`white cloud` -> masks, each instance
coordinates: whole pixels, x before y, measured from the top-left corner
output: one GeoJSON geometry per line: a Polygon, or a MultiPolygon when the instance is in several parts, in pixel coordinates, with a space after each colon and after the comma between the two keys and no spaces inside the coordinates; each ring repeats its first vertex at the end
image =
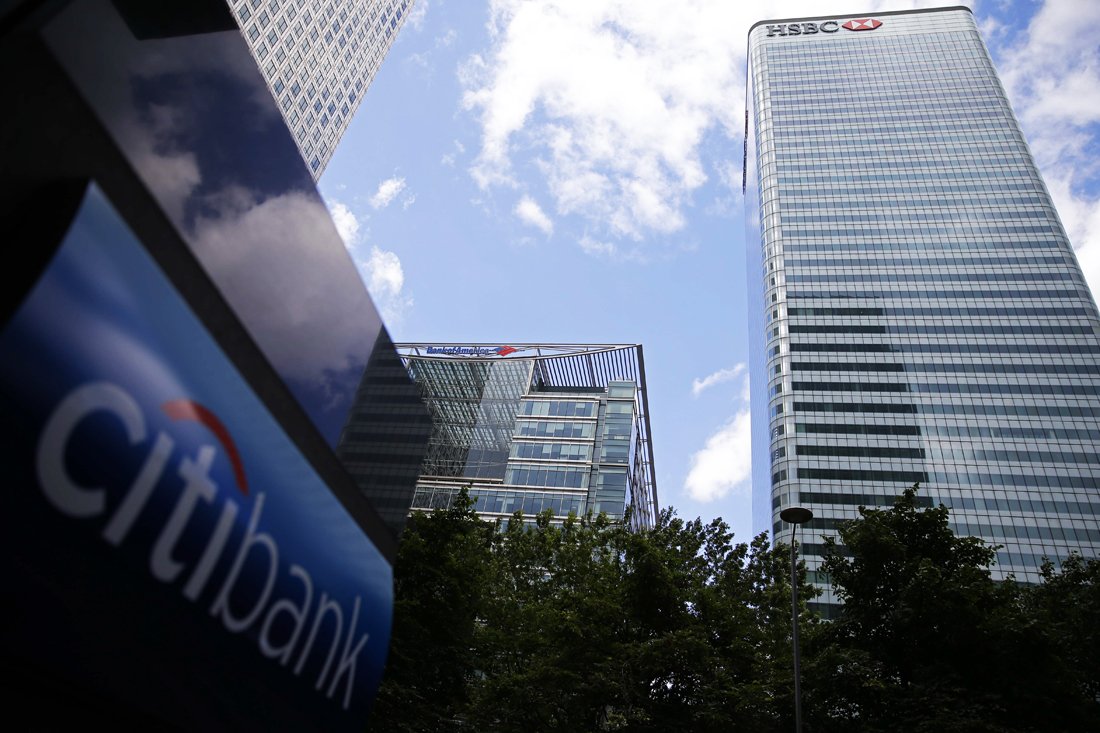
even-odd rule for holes
{"type": "MultiPolygon", "coordinates": [[[[745,38],[750,25],[761,18],[820,13],[820,5],[813,1],[750,4],[713,0],[492,0],[489,27],[491,47],[467,59],[460,72],[464,107],[479,118],[482,144],[470,171],[481,188],[515,185],[515,168],[533,162],[545,178],[559,215],[578,215],[601,237],[640,239],[681,230],[693,192],[707,180],[701,148],[705,135],[716,130],[724,134],[733,150],[743,127],[745,38]]],[[[891,8],[913,4],[892,2],[891,8]]]]}
{"type": "Polygon", "coordinates": [[[453,44],[457,37],[457,33],[453,28],[447,30],[443,35],[436,38],[435,41],[435,46],[438,48],[444,48],[449,47],[453,44]]]}
{"type": "Polygon", "coordinates": [[[704,391],[718,384],[732,380],[745,371],[745,363],[739,363],[732,368],[719,370],[701,379],[697,378],[693,379],[692,388],[692,393],[693,397],[697,397],[704,391]]]}
{"type": "Polygon", "coordinates": [[[614,244],[593,239],[586,234],[577,241],[584,252],[590,255],[599,256],[614,256],[618,250],[614,244]]]}
{"type": "Polygon", "coordinates": [[[339,233],[347,249],[353,249],[357,243],[360,226],[358,219],[352,211],[343,203],[333,200],[329,205],[329,211],[339,233]]]}
{"type": "Polygon", "coordinates": [[[357,264],[369,291],[387,323],[391,326],[402,319],[405,313],[413,304],[413,299],[403,293],[405,281],[403,268],[400,260],[396,253],[372,246],[369,257],[364,260],[358,260],[357,264]]]}
{"type": "MultiPolygon", "coordinates": [[[[402,264],[397,254],[372,245],[366,259],[359,254],[365,250],[360,222],[354,213],[342,202],[333,200],[328,202],[329,211],[336,228],[355,261],[357,269],[379,312],[390,327],[401,321],[408,310],[413,304],[413,300],[404,292],[405,280],[402,264]]],[[[410,194],[403,201],[403,208],[407,209],[415,200],[415,196],[410,194]]]]}
{"type": "Polygon", "coordinates": [[[525,194],[515,207],[514,212],[520,220],[529,225],[536,227],[548,236],[553,233],[553,223],[535,200],[525,194]]]}
{"type": "Polygon", "coordinates": [[[406,187],[406,182],[404,178],[400,178],[395,176],[381,182],[377,190],[370,200],[370,205],[377,210],[390,204],[406,187]]]}
{"type": "Polygon", "coordinates": [[[400,261],[395,253],[382,250],[373,245],[369,259],[363,262],[367,278],[368,289],[374,294],[382,296],[391,296],[400,294],[404,284],[404,272],[400,261]]]}
{"type": "Polygon", "coordinates": [[[329,212],[316,196],[293,192],[259,201],[255,195],[241,188],[228,188],[205,199],[204,215],[195,221],[194,236],[196,254],[207,269],[219,273],[219,287],[244,320],[269,359],[281,372],[301,380],[331,380],[318,386],[338,388],[336,375],[366,358],[372,343],[356,344],[351,354],[345,334],[360,332],[376,333],[380,325],[353,269],[348,250],[335,244],[335,233],[329,212]],[[265,273],[265,286],[262,290],[249,285],[256,277],[254,253],[263,250],[271,263],[293,263],[265,273]],[[362,298],[350,309],[345,298],[328,297],[332,290],[362,298]]]}
{"type": "Polygon", "coordinates": [[[453,141],[454,147],[454,151],[444,154],[441,159],[441,164],[451,167],[453,167],[457,157],[465,152],[466,148],[458,139],[453,141]]]}
{"type": "Polygon", "coordinates": [[[1024,129],[1086,277],[1094,293],[1100,292],[1100,197],[1093,193],[1100,178],[1100,171],[1095,156],[1100,118],[1100,50],[1090,30],[1100,24],[1100,3],[1083,3],[1072,0],[1047,0],[1032,18],[1026,31],[1019,40],[995,51],[999,51],[999,69],[1003,82],[1024,129]]]}
{"type": "Polygon", "coordinates": [[[413,8],[408,14],[406,20],[407,24],[417,31],[421,30],[426,15],[429,8],[429,4],[427,0],[414,0],[413,8]]]}
{"type": "Polygon", "coordinates": [[[702,502],[708,502],[720,499],[732,493],[747,496],[751,487],[751,440],[750,411],[746,408],[741,410],[725,424],[709,437],[704,447],[692,455],[689,472],[684,483],[684,488],[692,499],[702,502]]]}

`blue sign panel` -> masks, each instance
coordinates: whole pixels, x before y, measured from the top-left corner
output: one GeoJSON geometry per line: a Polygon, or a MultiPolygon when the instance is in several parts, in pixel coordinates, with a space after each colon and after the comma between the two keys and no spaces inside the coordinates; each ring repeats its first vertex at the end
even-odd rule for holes
{"type": "Polygon", "coordinates": [[[4,602],[16,618],[3,633],[5,653],[30,669],[124,709],[183,728],[220,727],[361,730],[384,667],[392,613],[392,574],[388,563],[310,465],[100,192],[91,185],[60,248],[33,290],[0,334],[0,450],[8,479],[4,602]]]}

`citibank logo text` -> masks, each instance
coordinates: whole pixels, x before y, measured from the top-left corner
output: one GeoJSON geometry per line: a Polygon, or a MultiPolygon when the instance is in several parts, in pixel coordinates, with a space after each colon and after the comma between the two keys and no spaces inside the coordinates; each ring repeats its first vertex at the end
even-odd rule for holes
{"type": "Polygon", "coordinates": [[[347,711],[355,683],[358,659],[370,636],[366,632],[357,637],[361,600],[355,596],[346,628],[347,608],[322,590],[317,595],[310,571],[295,563],[281,563],[277,539],[260,528],[266,496],[264,490],[249,492],[239,454],[230,434],[214,413],[191,399],[165,402],[160,409],[175,422],[188,420],[200,423],[216,437],[218,445],[202,444],[193,455],[181,455],[175,477],[166,468],[177,452],[177,439],[162,430],[150,436],[145,415],[134,396],[110,382],[94,382],[78,387],[64,397],[47,419],[36,448],[36,474],[45,498],[62,514],[77,520],[106,520],[99,534],[107,544],[123,549],[143,551],[137,536],[155,537],[148,555],[147,571],[160,583],[183,582],[180,592],[187,601],[197,604],[224,558],[230,565],[207,610],[230,634],[248,631],[263,656],[276,660],[297,677],[307,668],[321,667],[313,687],[331,699],[342,688],[342,707],[347,711]],[[107,416],[120,425],[118,446],[111,445],[102,463],[140,450],[141,465],[126,487],[98,485],[86,470],[77,480],[69,471],[66,458],[79,448],[86,421],[107,416]],[[241,502],[234,492],[219,492],[209,473],[220,447],[229,461],[241,502]],[[183,481],[166,520],[157,528],[149,518],[165,512],[146,511],[152,506],[179,482],[183,481]],[[250,500],[252,505],[235,547],[231,541],[243,504],[250,500]],[[298,588],[298,592],[272,599],[276,586],[298,588]],[[122,500],[108,512],[107,496],[122,491],[122,500]],[[201,531],[204,535],[197,559],[193,539],[201,531]],[[191,552],[180,552],[190,542],[191,552]]]}
{"type": "Polygon", "coordinates": [[[852,31],[874,30],[881,26],[882,22],[876,19],[857,19],[847,21],[842,24],[838,21],[825,21],[820,23],[810,22],[766,25],[767,33],[766,37],[810,35],[818,33],[836,33],[841,28],[852,31]]]}

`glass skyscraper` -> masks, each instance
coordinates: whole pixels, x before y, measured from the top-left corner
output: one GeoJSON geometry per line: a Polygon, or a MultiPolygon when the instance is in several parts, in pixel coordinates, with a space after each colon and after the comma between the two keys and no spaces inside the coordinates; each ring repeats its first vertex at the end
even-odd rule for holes
{"type": "Polygon", "coordinates": [[[432,417],[431,433],[411,509],[426,511],[449,506],[462,487],[469,487],[475,510],[486,519],[507,519],[519,510],[529,519],[549,508],[553,522],[561,522],[571,513],[578,515],[606,513],[612,520],[622,520],[629,514],[630,527],[649,528],[656,522],[657,498],[642,345],[516,344],[506,346],[483,344],[395,344],[432,417]]]}
{"type": "Polygon", "coordinates": [[[813,580],[821,582],[822,537],[865,506],[888,506],[903,489],[920,481],[922,501],[951,506],[954,530],[998,545],[996,574],[1034,583],[1043,557],[1059,560],[1075,550],[1092,557],[1100,550],[1100,319],[1085,280],[969,10],[959,7],[858,17],[833,16],[763,21],[750,30],[745,184],[750,213],[749,277],[753,359],[754,523],[788,542],[791,528],[779,520],[780,510],[796,504],[810,508],[816,516],[800,536],[813,580]]]}
{"type": "Polygon", "coordinates": [[[227,0],[257,63],[266,79],[314,179],[319,179],[373,78],[413,5],[413,0],[227,0]]]}

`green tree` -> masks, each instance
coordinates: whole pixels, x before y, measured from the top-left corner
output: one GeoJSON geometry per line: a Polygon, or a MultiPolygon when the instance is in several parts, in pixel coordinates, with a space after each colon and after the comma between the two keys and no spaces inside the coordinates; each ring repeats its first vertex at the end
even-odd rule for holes
{"type": "Polygon", "coordinates": [[[516,515],[496,544],[490,601],[485,610],[477,658],[480,673],[469,714],[474,729],[512,731],[519,729],[580,731],[598,729],[610,702],[616,699],[619,669],[616,660],[625,625],[621,602],[621,560],[619,549],[626,531],[605,518],[569,518],[562,527],[550,525],[550,514],[541,514],[532,526],[516,515]]]}
{"type": "Polygon", "coordinates": [[[790,665],[788,568],[785,548],[771,549],[763,536],[752,545],[735,544],[725,522],[683,521],[667,510],[651,531],[633,533],[603,517],[571,520],[557,528],[543,515],[533,528],[514,520],[497,548],[494,601],[487,610],[480,653],[482,673],[469,719],[477,730],[606,730],[647,731],[772,730],[785,719],[781,709],[789,709],[790,665]]]}
{"type": "Polygon", "coordinates": [[[1075,553],[1062,561],[1060,568],[1048,559],[1042,567],[1042,584],[1028,590],[1027,597],[1028,608],[1035,622],[1049,634],[1082,696],[1091,703],[1091,715],[1098,716],[1096,703],[1100,700],[1100,559],[1086,559],[1075,553]]]}
{"type": "MultiPolygon", "coordinates": [[[[789,730],[792,681],[791,672],[789,564],[786,546],[771,547],[765,534],[756,538],[751,545],[734,543],[728,525],[720,519],[707,524],[679,519],[668,512],[653,531],[628,537],[627,605],[632,633],[627,652],[633,678],[627,730],[638,731],[751,731],[789,730]]],[[[812,597],[812,589],[804,585],[800,597],[812,597]]]]}
{"type": "Polygon", "coordinates": [[[496,528],[478,518],[465,488],[448,510],[436,510],[431,514],[417,513],[410,517],[400,545],[394,569],[395,604],[390,650],[385,675],[371,714],[371,731],[444,731],[459,728],[461,712],[465,709],[470,691],[472,650],[478,646],[479,619],[484,615],[496,528]]]}
{"type": "Polygon", "coordinates": [[[824,565],[844,605],[840,617],[811,637],[808,694],[814,731],[1049,731],[1091,730],[1084,702],[1067,675],[1067,667],[1041,625],[1025,611],[1025,591],[1012,582],[995,583],[988,572],[996,551],[977,538],[955,536],[949,525],[949,510],[942,506],[925,509],[918,507],[916,486],[906,490],[890,510],[860,508],[860,518],[839,528],[840,544],[827,538],[830,554],[824,565]]]}
{"type": "Polygon", "coordinates": [[[634,533],[605,516],[570,518],[561,526],[552,525],[547,513],[532,522],[517,514],[503,530],[479,521],[465,502],[451,509],[411,519],[397,563],[397,598],[391,659],[372,721],[374,731],[436,731],[458,727],[480,731],[770,731],[790,728],[791,684],[789,612],[789,568],[786,547],[771,548],[764,534],[750,544],[736,544],[725,522],[684,521],[666,510],[652,530],[634,533]]]}

